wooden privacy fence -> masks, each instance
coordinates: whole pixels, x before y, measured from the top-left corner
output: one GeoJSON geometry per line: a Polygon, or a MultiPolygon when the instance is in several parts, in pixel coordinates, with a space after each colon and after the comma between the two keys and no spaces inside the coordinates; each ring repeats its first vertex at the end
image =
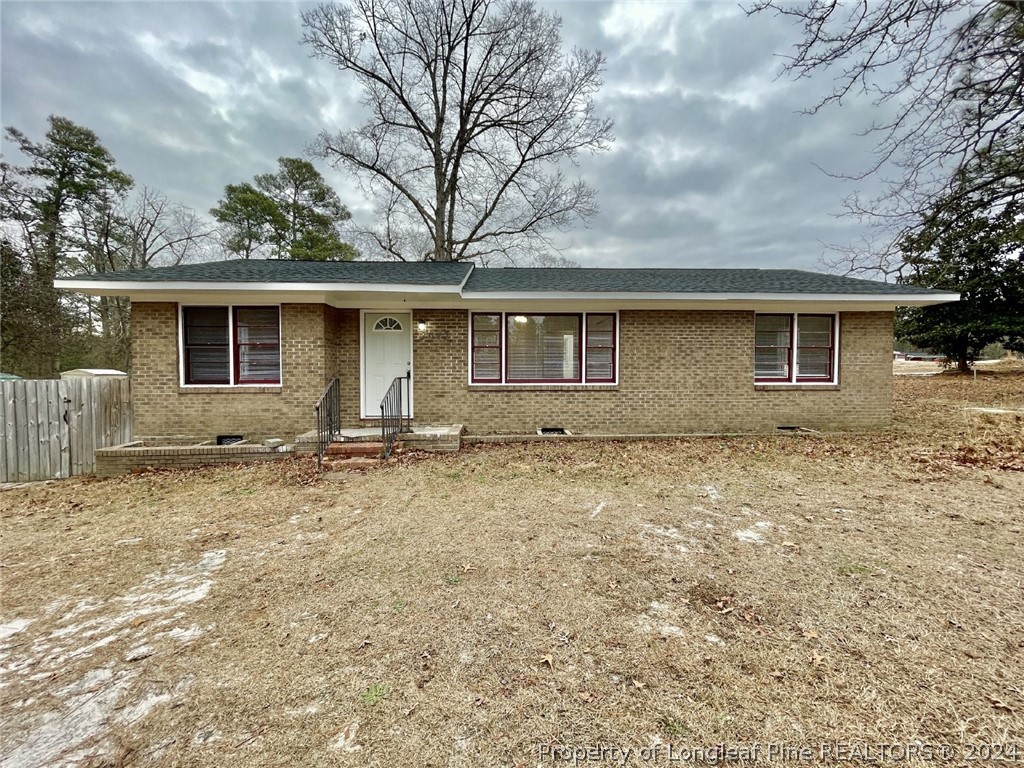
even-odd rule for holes
{"type": "Polygon", "coordinates": [[[130,442],[132,433],[129,383],[127,379],[76,379],[62,380],[18,380],[0,381],[0,422],[3,426],[3,438],[0,442],[0,482],[21,482],[60,478],[94,473],[94,449],[130,442]]]}

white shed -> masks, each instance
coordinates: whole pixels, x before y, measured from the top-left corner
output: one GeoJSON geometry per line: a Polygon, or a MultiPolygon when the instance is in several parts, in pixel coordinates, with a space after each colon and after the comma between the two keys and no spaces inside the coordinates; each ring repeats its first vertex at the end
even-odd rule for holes
{"type": "Polygon", "coordinates": [[[61,379],[80,378],[128,378],[128,373],[114,369],[92,368],[80,368],[62,372],[61,379]]]}

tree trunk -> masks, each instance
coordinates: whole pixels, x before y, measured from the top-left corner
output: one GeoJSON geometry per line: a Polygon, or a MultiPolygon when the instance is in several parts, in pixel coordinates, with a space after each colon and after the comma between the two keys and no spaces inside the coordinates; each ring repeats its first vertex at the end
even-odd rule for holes
{"type": "MultiPolygon", "coordinates": [[[[46,337],[39,340],[42,361],[41,372],[44,378],[57,378],[60,371],[60,355],[64,334],[59,293],[53,286],[57,275],[57,264],[60,256],[58,246],[57,233],[59,225],[59,218],[53,215],[47,223],[46,250],[41,264],[37,262],[36,271],[37,288],[42,316],[45,320],[46,337]]],[[[59,212],[59,204],[55,206],[59,212]]]]}
{"type": "Polygon", "coordinates": [[[959,373],[967,374],[971,373],[970,359],[966,348],[961,348],[957,353],[957,369],[959,373]]]}

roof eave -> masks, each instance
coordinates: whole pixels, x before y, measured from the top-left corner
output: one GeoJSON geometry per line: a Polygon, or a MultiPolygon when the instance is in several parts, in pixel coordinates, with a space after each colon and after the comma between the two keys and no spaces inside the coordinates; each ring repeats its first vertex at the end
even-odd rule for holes
{"type": "Polygon", "coordinates": [[[518,300],[527,301],[606,301],[610,300],[668,302],[824,302],[839,304],[866,302],[897,306],[925,306],[961,300],[959,293],[849,293],[783,292],[553,292],[462,292],[462,298],[473,302],[518,300]]]}
{"type": "Polygon", "coordinates": [[[902,306],[921,307],[961,300],[960,294],[951,292],[877,293],[779,292],[654,292],[626,291],[606,292],[560,291],[464,291],[465,280],[461,284],[321,283],[198,281],[152,281],[100,280],[67,278],[54,280],[55,288],[99,296],[128,296],[142,300],[149,296],[166,296],[172,294],[188,294],[194,297],[206,295],[232,293],[285,295],[310,299],[345,293],[407,295],[432,295],[465,301],[468,305],[514,301],[546,303],[585,302],[608,302],[670,304],[777,303],[827,303],[839,306],[850,305],[902,306]]]}
{"type": "Polygon", "coordinates": [[[188,292],[209,293],[237,292],[256,293],[307,293],[358,292],[417,294],[430,293],[458,295],[460,290],[460,285],[368,283],[337,283],[256,282],[198,281],[174,281],[78,280],[72,279],[55,279],[54,288],[83,293],[89,295],[134,295],[150,293],[188,292]]]}

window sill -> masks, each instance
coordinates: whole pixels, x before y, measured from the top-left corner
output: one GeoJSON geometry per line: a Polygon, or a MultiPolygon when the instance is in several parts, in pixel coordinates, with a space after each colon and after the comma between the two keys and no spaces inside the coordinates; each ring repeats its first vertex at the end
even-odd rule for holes
{"type": "Polygon", "coordinates": [[[840,385],[831,383],[778,383],[778,384],[762,382],[757,382],[754,386],[755,391],[840,391],[840,385]]]}
{"type": "Polygon", "coordinates": [[[469,391],[502,391],[506,392],[519,391],[540,391],[544,392],[575,391],[615,391],[619,390],[619,385],[611,383],[599,384],[582,384],[578,383],[566,384],[549,384],[526,383],[522,384],[468,384],[469,391]]]}
{"type": "Polygon", "coordinates": [[[271,394],[280,394],[282,391],[282,385],[233,385],[211,386],[183,386],[179,385],[178,394],[271,394]]]}

